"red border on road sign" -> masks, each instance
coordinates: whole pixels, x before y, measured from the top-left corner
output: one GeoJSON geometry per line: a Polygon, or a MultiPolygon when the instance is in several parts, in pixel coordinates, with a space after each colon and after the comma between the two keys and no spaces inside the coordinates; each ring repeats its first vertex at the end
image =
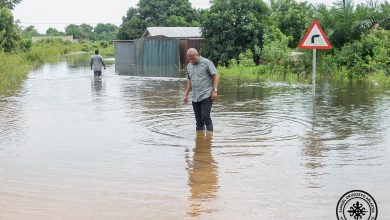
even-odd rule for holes
{"type": "Polygon", "coordinates": [[[332,47],[329,42],[325,34],[322,29],[317,20],[314,20],[314,21],[311,25],[309,29],[306,33],[303,39],[300,43],[298,47],[300,48],[307,49],[332,49],[332,47]],[[316,24],[322,36],[325,40],[327,44],[327,46],[304,46],[303,43],[304,43],[316,24]]]}

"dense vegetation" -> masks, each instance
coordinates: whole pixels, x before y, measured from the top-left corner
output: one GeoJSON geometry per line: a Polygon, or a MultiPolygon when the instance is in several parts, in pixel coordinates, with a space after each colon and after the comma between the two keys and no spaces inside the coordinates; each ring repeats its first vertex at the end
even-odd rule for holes
{"type": "Polygon", "coordinates": [[[249,49],[253,54],[254,61],[259,65],[260,57],[255,51],[263,47],[263,35],[265,34],[267,27],[271,26],[270,17],[270,12],[266,4],[261,0],[231,0],[227,1],[223,0],[215,0],[211,6],[209,11],[206,12],[204,18],[201,23],[202,25],[202,33],[206,40],[206,46],[203,54],[219,64],[225,65],[233,58],[237,58],[239,54],[249,49]]]}
{"type": "MultiPolygon", "coordinates": [[[[93,27],[91,25],[85,24],[78,25],[74,24],[70,24],[65,27],[65,32],[58,31],[57,29],[51,27],[46,30],[45,36],[71,36],[75,39],[83,41],[87,40],[92,41],[106,41],[108,42],[116,39],[118,28],[116,25],[107,23],[106,24],[100,23],[93,27]]],[[[30,38],[33,36],[41,36],[41,34],[36,30],[34,26],[29,26],[25,28],[24,27],[23,32],[24,36],[30,38]]]]}
{"type": "Polygon", "coordinates": [[[122,18],[123,22],[120,27],[118,33],[118,39],[126,40],[129,39],[136,39],[141,37],[147,27],[154,26],[199,26],[199,12],[191,7],[191,3],[187,0],[139,0],[138,6],[137,8],[131,7],[127,12],[126,16],[122,18]]]}
{"type": "Polygon", "coordinates": [[[41,42],[33,45],[30,37],[40,35],[34,26],[20,28],[13,18],[12,9],[22,0],[0,0],[0,89],[13,82],[17,83],[27,71],[26,66],[45,61],[50,57],[55,57],[50,51],[52,50],[59,54],[74,50],[90,51],[97,47],[113,50],[108,43],[113,39],[131,39],[140,38],[147,26],[200,26],[207,45],[201,50],[202,55],[210,58],[219,66],[220,72],[234,78],[246,78],[257,79],[266,77],[282,79],[309,78],[311,70],[311,50],[299,50],[297,45],[315,18],[319,21],[333,47],[332,50],[318,52],[318,73],[324,77],[348,79],[374,79],[388,83],[390,72],[390,6],[387,0],[381,2],[370,0],[363,4],[354,5],[353,0],[338,0],[331,7],[323,4],[313,5],[295,0],[271,0],[268,5],[262,0],[213,0],[209,9],[203,10],[193,9],[189,0],[139,0],[137,7],[130,7],[122,19],[122,24],[118,27],[112,24],[97,24],[95,28],[87,24],[76,25],[72,24],[68,25],[63,33],[51,27],[46,31],[46,35],[53,36],[71,35],[81,43],[76,46],[68,43],[52,42],[41,42]]]}
{"type": "Polygon", "coordinates": [[[0,0],[0,8],[4,7],[9,9],[13,9],[16,5],[22,1],[23,0],[0,0]]]}
{"type": "MultiPolygon", "coordinates": [[[[29,69],[45,62],[57,61],[60,55],[73,51],[79,51],[92,52],[98,47],[103,55],[111,55],[114,53],[112,44],[108,40],[115,38],[117,27],[109,24],[98,24],[87,38],[79,38],[81,43],[72,43],[58,39],[45,39],[32,44],[31,37],[39,35],[38,31],[32,26],[23,29],[18,26],[13,17],[11,10],[21,0],[1,0],[0,3],[0,93],[19,84],[27,75],[29,69]]],[[[66,33],[59,32],[52,27],[47,30],[48,35],[55,36],[65,35],[66,33]]],[[[78,29],[69,24],[69,29],[74,31],[78,29]]]]}
{"type": "Polygon", "coordinates": [[[90,52],[98,48],[100,49],[100,53],[104,55],[113,55],[114,50],[112,45],[107,45],[105,41],[97,42],[84,41],[81,43],[72,43],[56,39],[45,39],[32,44],[29,48],[23,51],[21,50],[17,50],[10,52],[5,52],[0,49],[0,93],[17,85],[24,79],[25,79],[30,68],[40,65],[47,62],[57,62],[60,56],[73,51],[81,51],[90,52]]]}
{"type": "Polygon", "coordinates": [[[318,52],[319,65],[318,72],[324,76],[336,77],[349,79],[366,78],[374,76],[389,76],[390,56],[389,38],[390,18],[390,8],[388,2],[368,1],[364,4],[355,5],[352,0],[338,0],[330,7],[323,4],[314,5],[294,0],[273,0],[267,5],[261,0],[213,0],[209,9],[201,11],[190,8],[188,0],[179,2],[172,0],[159,1],[155,0],[141,0],[136,8],[131,7],[128,11],[118,32],[118,39],[130,39],[139,38],[147,26],[175,26],[176,22],[170,23],[168,18],[174,16],[183,22],[179,26],[199,25],[206,40],[206,45],[201,52],[219,65],[222,72],[230,71],[235,73],[236,77],[248,77],[249,72],[256,75],[268,73],[277,74],[283,76],[310,77],[311,67],[311,50],[301,50],[296,47],[315,18],[319,21],[332,45],[332,50],[318,52]],[[240,72],[236,69],[239,65],[240,72]]]}

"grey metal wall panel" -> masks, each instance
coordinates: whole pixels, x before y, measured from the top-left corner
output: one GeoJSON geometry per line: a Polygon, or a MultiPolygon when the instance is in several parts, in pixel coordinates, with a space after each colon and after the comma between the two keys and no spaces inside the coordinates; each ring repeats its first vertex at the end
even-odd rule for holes
{"type": "Polygon", "coordinates": [[[135,52],[134,41],[116,41],[115,44],[115,71],[120,74],[134,74],[135,72],[135,52]]]}
{"type": "Polygon", "coordinates": [[[137,75],[154,76],[162,76],[177,77],[179,72],[180,57],[179,53],[178,40],[176,39],[140,39],[135,41],[135,71],[137,75]]]}

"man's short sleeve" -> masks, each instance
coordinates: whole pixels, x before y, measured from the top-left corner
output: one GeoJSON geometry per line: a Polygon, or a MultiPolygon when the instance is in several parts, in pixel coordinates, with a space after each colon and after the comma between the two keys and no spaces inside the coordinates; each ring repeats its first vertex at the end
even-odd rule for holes
{"type": "Polygon", "coordinates": [[[187,65],[187,77],[185,77],[189,80],[191,80],[189,72],[189,67],[187,65]]]}
{"type": "Polygon", "coordinates": [[[208,70],[210,75],[214,75],[217,74],[217,70],[215,66],[212,61],[208,60],[207,64],[208,70]]]}

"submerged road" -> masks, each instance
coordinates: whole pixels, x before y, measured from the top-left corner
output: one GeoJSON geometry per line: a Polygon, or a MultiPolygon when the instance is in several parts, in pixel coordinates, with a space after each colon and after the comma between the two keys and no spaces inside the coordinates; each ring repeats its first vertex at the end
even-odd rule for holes
{"type": "Polygon", "coordinates": [[[0,220],[28,220],[144,219],[336,219],[336,205],[341,196],[350,190],[359,189],[370,193],[377,202],[379,213],[378,219],[390,219],[390,91],[362,85],[318,83],[316,102],[313,106],[310,85],[265,82],[258,84],[230,84],[222,80],[218,101],[214,103],[212,116],[215,130],[214,135],[196,134],[191,106],[182,103],[185,85],[185,79],[173,78],[122,76],[114,73],[114,64],[109,64],[101,82],[92,80],[87,57],[70,56],[56,63],[48,64],[30,72],[28,78],[14,94],[0,96],[0,220]]]}

